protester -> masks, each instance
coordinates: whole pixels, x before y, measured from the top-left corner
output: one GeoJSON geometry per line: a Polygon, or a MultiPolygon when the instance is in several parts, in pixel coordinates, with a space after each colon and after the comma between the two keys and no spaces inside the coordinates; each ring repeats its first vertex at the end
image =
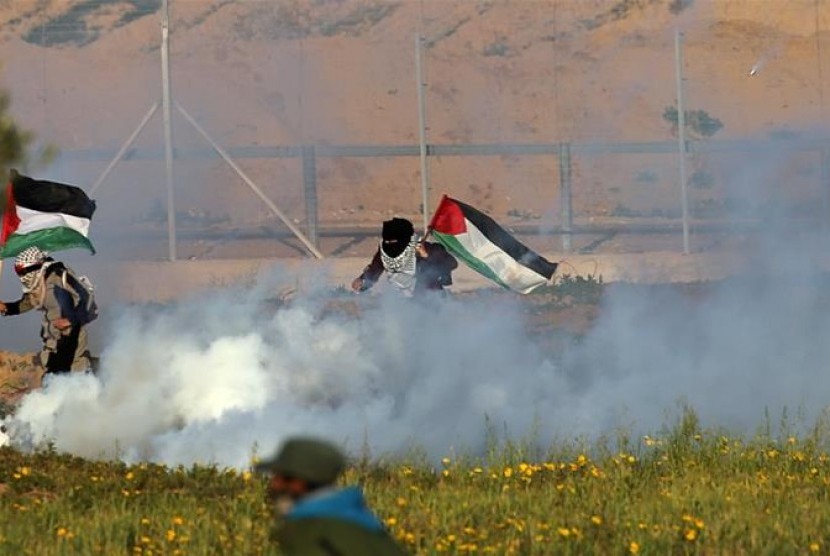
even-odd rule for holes
{"type": "Polygon", "coordinates": [[[277,521],[271,537],[279,544],[280,553],[289,556],[397,556],[407,554],[392,538],[379,520],[367,507],[362,491],[357,487],[336,488],[334,484],[346,467],[346,458],[337,447],[327,441],[305,437],[296,437],[287,440],[273,457],[258,464],[256,471],[271,474],[267,492],[269,500],[273,505],[277,521]]]}
{"type": "Polygon", "coordinates": [[[378,249],[370,263],[352,283],[352,289],[357,292],[368,290],[376,283],[383,272],[387,273],[389,281],[406,295],[416,295],[429,291],[441,291],[452,283],[451,273],[458,265],[456,259],[440,244],[428,242],[420,242],[415,235],[412,222],[402,218],[394,218],[383,223],[381,240],[378,249]]]}
{"type": "Polygon", "coordinates": [[[97,317],[97,309],[91,287],[84,279],[78,277],[61,262],[55,260],[37,247],[28,247],[15,258],[15,271],[21,281],[23,292],[22,298],[14,302],[0,302],[0,314],[7,316],[17,315],[35,309],[43,313],[41,330],[42,348],[36,359],[47,375],[77,371],[92,371],[92,359],[87,348],[87,325],[97,317]]]}

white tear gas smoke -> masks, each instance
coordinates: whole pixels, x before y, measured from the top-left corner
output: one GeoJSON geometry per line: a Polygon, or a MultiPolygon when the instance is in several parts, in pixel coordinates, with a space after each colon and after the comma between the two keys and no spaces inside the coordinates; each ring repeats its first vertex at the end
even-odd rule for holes
{"type": "Polygon", "coordinates": [[[361,299],[361,310],[334,309],[324,296],[308,294],[277,310],[264,302],[260,292],[222,292],[169,305],[127,309],[114,322],[99,376],[56,377],[44,390],[27,395],[11,423],[18,444],[52,440],[56,448],[84,456],[160,461],[169,464],[209,463],[246,467],[254,450],[269,453],[286,435],[315,432],[340,442],[354,455],[367,448],[373,456],[424,449],[433,459],[456,452],[482,454],[488,441],[488,422],[514,439],[534,437],[544,449],[554,439],[608,435],[623,427],[635,435],[659,430],[684,401],[697,411],[704,424],[748,431],[763,424],[766,412],[779,416],[786,408],[810,421],[822,412],[830,386],[826,363],[830,358],[830,314],[820,309],[826,284],[812,254],[821,246],[802,239],[800,248],[780,257],[759,256],[747,277],[716,286],[709,297],[691,299],[670,288],[611,287],[605,296],[602,317],[586,337],[552,358],[528,336],[517,297],[506,295],[418,303],[388,295],[361,299]]]}
{"type": "Polygon", "coordinates": [[[57,449],[91,457],[121,457],[128,460],[151,459],[169,463],[212,462],[238,466],[247,464],[255,444],[268,451],[287,434],[314,432],[341,440],[351,450],[359,450],[366,441],[375,453],[425,446],[438,455],[456,446],[477,449],[483,444],[485,416],[521,431],[529,430],[536,415],[543,415],[547,401],[556,399],[557,374],[525,337],[519,313],[509,306],[498,306],[498,319],[492,319],[495,308],[451,301],[421,304],[384,295],[377,306],[364,308],[359,317],[325,309],[325,298],[309,296],[269,314],[261,308],[262,299],[251,292],[236,292],[169,306],[127,310],[112,324],[115,332],[103,354],[100,375],[55,377],[44,390],[27,395],[14,416],[15,438],[34,444],[51,439],[57,449]]]}

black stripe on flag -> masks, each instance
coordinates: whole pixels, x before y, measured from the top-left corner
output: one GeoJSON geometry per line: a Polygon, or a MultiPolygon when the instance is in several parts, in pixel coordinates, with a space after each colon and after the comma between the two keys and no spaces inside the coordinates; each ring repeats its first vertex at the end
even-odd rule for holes
{"type": "Polygon", "coordinates": [[[520,242],[505,230],[490,217],[467,204],[453,199],[461,208],[464,215],[473,225],[493,243],[522,265],[550,280],[558,265],[547,260],[520,242]]]}
{"type": "Polygon", "coordinates": [[[61,213],[87,219],[91,219],[96,207],[95,201],[90,199],[83,190],[75,186],[43,180],[36,180],[20,174],[15,170],[11,170],[11,180],[13,187],[13,194],[15,202],[18,206],[42,212],[53,213],[61,213]]]}

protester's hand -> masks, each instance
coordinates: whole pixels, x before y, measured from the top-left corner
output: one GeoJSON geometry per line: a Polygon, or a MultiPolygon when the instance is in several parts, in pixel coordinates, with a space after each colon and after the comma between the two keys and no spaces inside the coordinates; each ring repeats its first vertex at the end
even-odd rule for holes
{"type": "Polygon", "coordinates": [[[359,292],[363,291],[363,278],[359,277],[355,279],[351,282],[351,287],[354,292],[359,292]]]}
{"type": "Polygon", "coordinates": [[[1,302],[0,303],[0,315],[1,315],[5,316],[7,312],[7,307],[5,303],[1,302]]]}
{"type": "Polygon", "coordinates": [[[72,324],[70,320],[66,318],[59,318],[52,321],[52,323],[57,329],[62,331],[70,328],[72,324]]]}
{"type": "Polygon", "coordinates": [[[418,243],[415,249],[418,256],[422,258],[426,258],[428,257],[428,253],[423,243],[418,243]]]}

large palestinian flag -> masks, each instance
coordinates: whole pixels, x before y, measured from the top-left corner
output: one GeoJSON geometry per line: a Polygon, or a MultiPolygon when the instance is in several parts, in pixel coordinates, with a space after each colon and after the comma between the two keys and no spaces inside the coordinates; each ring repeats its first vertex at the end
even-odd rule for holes
{"type": "Polygon", "coordinates": [[[11,170],[10,178],[0,202],[2,225],[0,229],[0,258],[13,257],[28,247],[35,246],[47,251],[56,251],[79,247],[87,248],[94,254],[94,247],[88,238],[90,222],[96,207],[95,202],[87,197],[84,191],[78,187],[55,182],[35,180],[11,170]]]}
{"type": "Polygon", "coordinates": [[[525,246],[501,227],[490,217],[464,203],[444,195],[433,217],[430,227],[431,234],[451,253],[479,273],[506,288],[525,294],[549,282],[557,267],[557,263],[552,263],[525,246]]]}

